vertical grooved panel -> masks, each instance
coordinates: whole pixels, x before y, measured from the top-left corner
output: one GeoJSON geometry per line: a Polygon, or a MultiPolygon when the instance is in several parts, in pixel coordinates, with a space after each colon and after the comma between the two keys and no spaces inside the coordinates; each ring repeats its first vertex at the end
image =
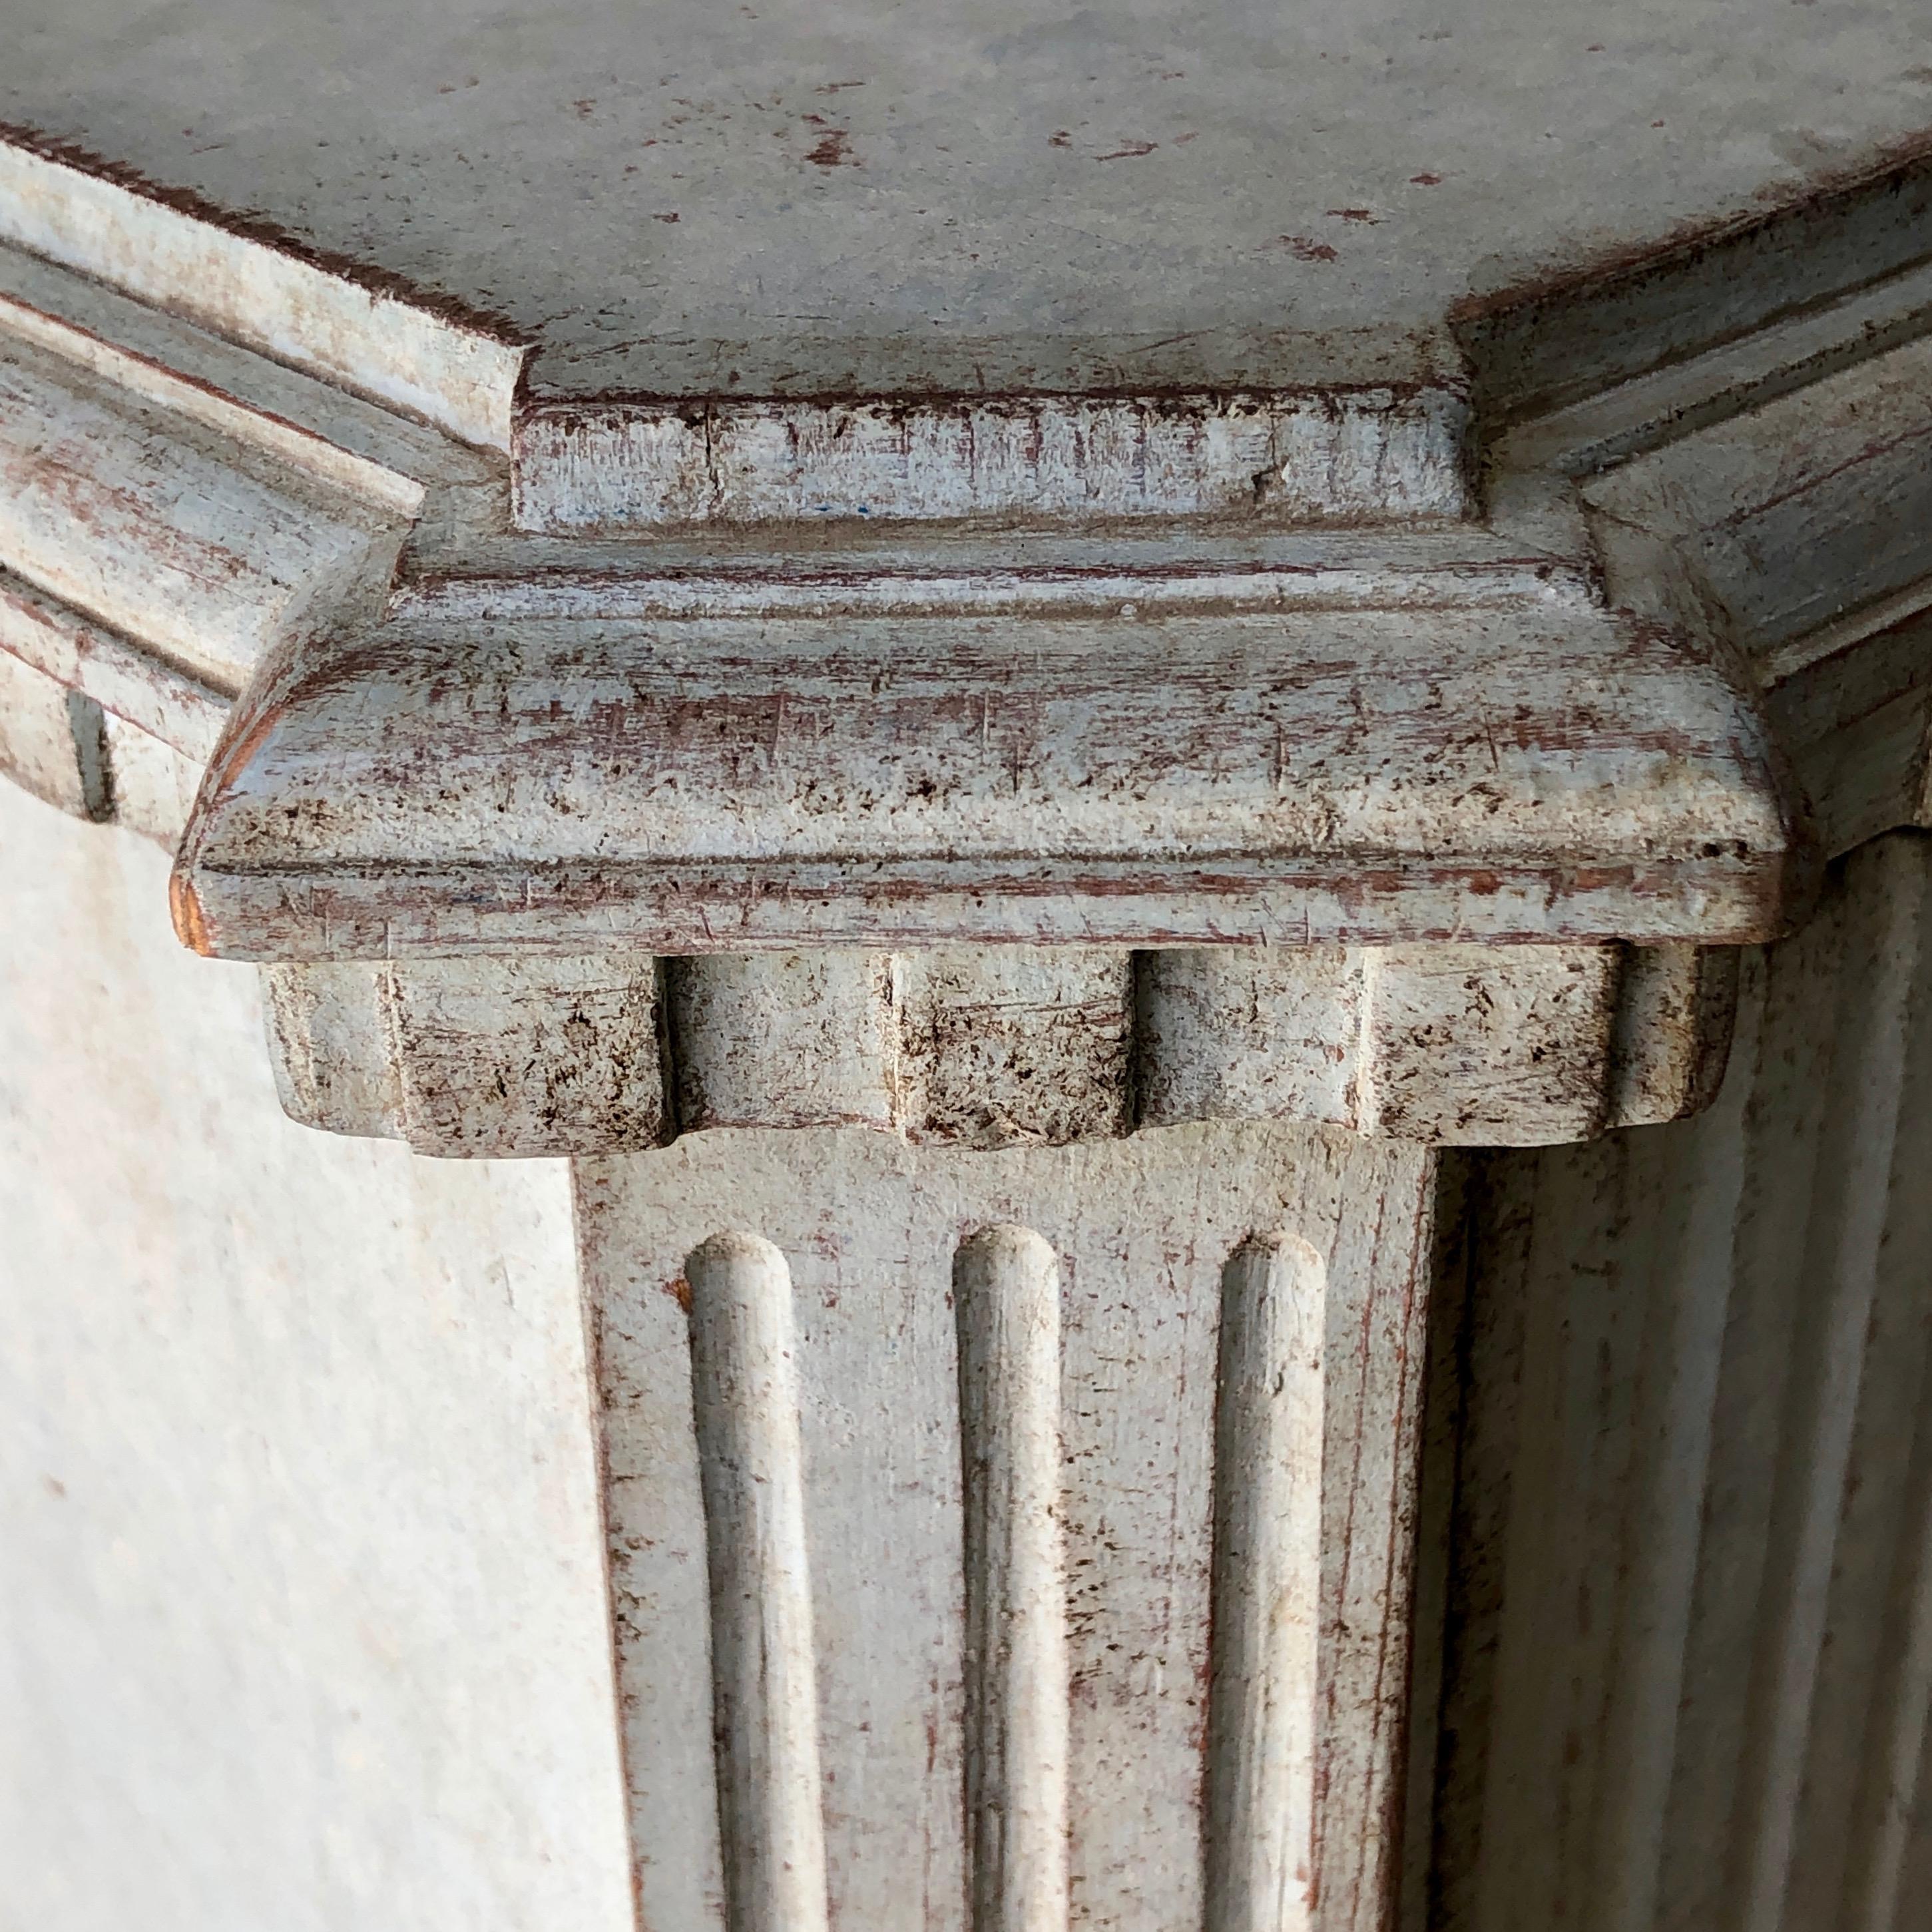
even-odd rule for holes
{"type": "Polygon", "coordinates": [[[688,1256],[694,1410],[706,1526],[719,1798],[730,1932],[824,1932],[827,1918],[813,1622],[804,1510],[804,1482],[794,1345],[791,1277],[783,1256],[770,1243],[748,1234],[719,1234],[688,1256]]]}
{"type": "MultiPolygon", "coordinates": [[[[721,1526],[730,1415],[706,1388],[730,1352],[703,1327],[714,1288],[700,1244],[720,1228],[754,1228],[783,1248],[784,1268],[759,1243],[715,1256],[726,1277],[748,1267],[791,1313],[795,1402],[807,1520],[825,1899],[801,1924],[874,1932],[1202,1932],[1207,1893],[1219,1348],[1229,1258],[1257,1231],[1293,1230],[1321,1260],[1292,1247],[1281,1260],[1318,1302],[1306,1369],[1322,1391],[1273,1420],[1318,1431],[1303,1514],[1272,1545],[1281,1589],[1317,1606],[1312,1682],[1264,1712],[1247,1814],[1272,1815],[1272,1782],[1310,1794],[1314,1882],[1310,1932],[1383,1932],[1396,1853],[1415,1450],[1436,1162],[1425,1150],[1276,1126],[1215,1124],[1063,1147],[938,1150],[861,1127],[692,1135],[645,1156],[580,1163],[580,1238],[598,1323],[611,1467],[610,1523],[633,1810],[646,1932],[706,1932],[724,1916],[705,1895],[706,1857],[744,1897],[741,1855],[709,1851],[693,1786],[710,1773],[713,1732],[704,1635],[716,1632],[718,1717],[762,1691],[734,1664],[759,1634],[721,1526]],[[704,1616],[701,1443],[718,1602],[704,1616]]],[[[1270,1440],[1268,1413],[1228,1412],[1224,1477],[1270,1440]]],[[[1265,1484],[1245,1495],[1250,1519],[1298,1500],[1265,1484]]],[[[1260,1358],[1286,1337],[1263,1324],[1229,1343],[1260,1358]]],[[[1274,1670],[1277,1685],[1310,1670],[1306,1652],[1274,1670]]],[[[730,1749],[743,1716],[717,1727],[730,1749]]]]}
{"type": "Polygon", "coordinates": [[[1320,1584],[1325,1271],[1320,1256],[1298,1237],[1282,1235],[1244,1244],[1224,1269],[1216,1438],[1212,1688],[1210,1711],[1205,1858],[1206,1932],[1303,1932],[1312,1924],[1313,1785],[1320,1584]]]}
{"type": "Polygon", "coordinates": [[[1832,867],[1816,918],[1791,939],[1744,956],[1735,1050],[1712,1112],[1677,1124],[1616,1134],[1595,1146],[1489,1158],[1476,1197],[1474,1278],[1444,1660],[1432,1932],[1916,1932],[1932,1864],[1932,1793],[1923,1789],[1932,1734],[1932,839],[1909,832],[1875,840],[1832,867]]]}
{"type": "Polygon", "coordinates": [[[1038,1234],[1003,1225],[981,1231],[961,1245],[954,1262],[965,1502],[967,1804],[974,1932],[1064,1932],[1068,1915],[1067,1789],[1069,1668],[1060,1505],[1060,1268],[1052,1250],[1038,1234]]]}

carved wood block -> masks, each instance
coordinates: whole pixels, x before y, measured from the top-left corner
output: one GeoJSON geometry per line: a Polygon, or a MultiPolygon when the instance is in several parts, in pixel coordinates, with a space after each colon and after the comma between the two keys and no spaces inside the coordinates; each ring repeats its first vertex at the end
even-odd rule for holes
{"type": "Polygon", "coordinates": [[[1079,398],[1020,394],[883,404],[767,400],[553,405],[528,412],[517,428],[514,515],[520,529],[597,532],[704,522],[737,523],[865,516],[904,520],[1022,514],[1030,518],[1180,517],[1254,510],[1299,519],[1463,515],[1468,511],[1466,400],[1451,377],[1405,391],[1358,389],[1340,400],[1290,392],[1079,398]]]}
{"type": "Polygon", "coordinates": [[[412,950],[591,950],[622,942],[680,952],[960,943],[1154,944],[1693,938],[1730,944],[1776,931],[1804,875],[1754,704],[1716,663],[1658,631],[1604,616],[1512,609],[1443,611],[1421,625],[1398,613],[1358,611],[990,626],[968,620],[401,626],[304,646],[236,718],[177,875],[180,930],[197,949],[238,958],[349,957],[412,950]]]}
{"type": "Polygon", "coordinates": [[[1406,1674],[1407,1582],[1432,1166],[1420,1151],[1282,1130],[1217,1126],[1070,1148],[941,1154],[862,1131],[694,1136],[662,1152],[579,1168],[580,1231],[593,1304],[608,1470],[612,1574],[639,1894],[646,1922],[691,1928],[917,1922],[938,1928],[1108,1924],[1126,1932],[1204,1924],[1231,1932],[1371,1932],[1387,1909],[1406,1674]]]}
{"type": "Polygon", "coordinates": [[[655,1144],[666,1124],[656,964],[609,956],[584,960],[418,962],[405,970],[358,964],[317,969],[270,969],[267,1006],[270,1042],[284,1106],[295,1119],[330,1130],[403,1139],[422,1154],[473,1159],[548,1156],[655,1144]]]}
{"type": "Polygon", "coordinates": [[[1113,949],[949,949],[900,956],[904,1022],[904,1116],[916,1136],[983,1147],[1028,1140],[1055,1144],[1125,1133],[1132,1126],[1132,956],[1113,949]]]}
{"type": "Polygon", "coordinates": [[[1144,1125],[1196,1119],[1297,1118],[1448,1145],[1526,1144],[1588,1138],[1612,1126],[1674,1118],[1698,1103],[1728,1038],[1728,1010],[1704,988],[1726,981],[1730,956],[1695,948],[1437,946],[1260,953],[1231,949],[1146,953],[1139,958],[1139,1118],[1144,1125]]]}
{"type": "Polygon", "coordinates": [[[1281,950],[1006,948],[704,956],[664,962],[664,1024],[674,1106],[645,1090],[665,1076],[644,1044],[640,1011],[612,987],[645,988],[649,972],[628,956],[269,968],[273,1048],[284,1066],[284,1101],[296,1118],[337,1131],[401,1136],[424,1153],[574,1153],[650,1146],[679,1131],[864,1124],[921,1141],[980,1147],[1105,1138],[1196,1120],[1285,1120],[1438,1144],[1537,1144],[1592,1138],[1614,1126],[1677,1118],[1707,1099],[1728,1041],[1732,956],[1702,948],[1467,947],[1281,950]],[[473,1145],[456,1124],[466,1112],[477,1122],[473,1145]]]}
{"type": "Polygon", "coordinates": [[[686,1130],[736,1126],[794,1126],[857,1123],[890,1127],[902,1118],[898,1072],[903,1025],[893,958],[885,954],[831,950],[815,952],[705,956],[666,961],[664,974],[673,1038],[678,1125],[686,1130]]]}

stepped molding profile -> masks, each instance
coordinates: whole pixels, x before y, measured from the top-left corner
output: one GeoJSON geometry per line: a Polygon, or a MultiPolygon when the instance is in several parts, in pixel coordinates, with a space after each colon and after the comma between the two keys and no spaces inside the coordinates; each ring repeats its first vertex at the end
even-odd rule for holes
{"type": "Polygon", "coordinates": [[[1607,362],[1586,394],[1509,386],[1498,371],[1586,322],[1588,290],[1459,322],[1473,380],[1446,353],[1427,380],[1302,394],[1000,404],[534,403],[510,432],[512,351],[488,335],[19,141],[3,154],[0,434],[0,646],[8,655],[9,766],[44,794],[178,844],[175,914],[188,944],[272,968],[278,1072],[296,1117],[444,1154],[574,1152],[649,1144],[698,1126],[858,1120],[933,1140],[1057,1142],[1196,1118],[1282,1118],[1451,1144],[1575,1139],[1697,1105],[1724,1045],[1711,958],[1802,921],[1819,857],[1929,815],[1926,439],[1932,436],[1932,282],[1907,247],[1920,172],[1845,190],[1837,269],[1788,213],[1728,241],[1745,275],[1729,321],[1664,302],[1654,366],[1607,362]],[[946,994],[946,948],[966,942],[1054,990],[946,994]]]}
{"type": "Polygon", "coordinates": [[[1224,388],[1160,382],[1163,340],[1056,384],[1008,344],[1012,386],[800,394],[769,394],[540,388],[545,345],[32,138],[0,134],[0,770],[67,811],[167,846],[175,932],[195,953],[260,968],[277,1090],[295,1120],[454,1160],[570,1157],[593,1391],[638,1922],[677,1932],[1392,1932],[1408,1800],[1474,1821],[1484,1871],[1406,1850],[1439,1932],[1522,1923],[1812,1931],[1836,1899],[1870,1932],[1901,1924],[1932,1653],[1922,1554],[1924,1350],[1885,1274],[1918,1092],[1876,1046],[1922,1035],[1916,828],[1932,826],[1932,166],[1905,152],[1823,194],[1394,334],[1336,330],[1316,381],[1264,356],[1224,388]],[[1465,1358],[1526,1391],[1468,1411],[1449,1452],[1497,1478],[1466,1510],[1449,1652],[1414,1660],[1448,1722],[1406,1767],[1424,1388],[1454,1393],[1465,1358]],[[1690,1284],[1668,1255],[1558,1316],[1558,1294],[1430,1352],[1428,1299],[1468,1230],[1503,1286],[1669,1228],[1712,1265],[1690,1284]],[[1781,1322],[1779,1431],[1726,1434],[1732,1308],[1762,1289],[1781,1322]],[[1539,1400],[1603,1360],[1631,1369],[1587,1452],[1539,1400]],[[1875,1532],[1906,1551],[1882,1576],[1894,1659],[1833,1616],[1841,1570],[1877,1577],[1875,1532]],[[1801,1150],[1739,1154],[1757,1102],[1816,1062],[1801,1150]],[[1638,1234],[1568,1201],[1577,1174],[1648,1191],[1638,1234]],[[1468,1222],[1436,1220],[1451,1148],[1490,1149],[1468,1222]],[[1596,1539],[1617,1582],[1606,1622],[1565,1561],[1596,1539]],[[1688,1703],[1714,1684],[1731,1760],[1697,1756],[1688,1703]],[[1863,1018],[1833,976],[1862,944],[1878,962],[1863,1018]],[[1812,985],[1838,1000],[1829,1052],[1802,1024],[1812,985]],[[1848,916],[1846,880],[1888,888],[1884,919],[1848,916]],[[1761,1168],[1792,1199],[1738,1205],[1761,1168]],[[1588,1460],[1619,1429],[1626,1468],[1588,1460]]]}

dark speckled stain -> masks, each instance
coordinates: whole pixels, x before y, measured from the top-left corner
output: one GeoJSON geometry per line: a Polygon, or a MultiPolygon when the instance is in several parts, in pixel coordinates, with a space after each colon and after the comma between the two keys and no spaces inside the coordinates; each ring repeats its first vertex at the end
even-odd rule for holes
{"type": "Polygon", "coordinates": [[[806,160],[821,168],[830,169],[842,165],[856,166],[861,164],[850,151],[850,130],[833,126],[823,116],[810,112],[802,117],[810,125],[824,130],[817,144],[806,154],[806,160]]]}

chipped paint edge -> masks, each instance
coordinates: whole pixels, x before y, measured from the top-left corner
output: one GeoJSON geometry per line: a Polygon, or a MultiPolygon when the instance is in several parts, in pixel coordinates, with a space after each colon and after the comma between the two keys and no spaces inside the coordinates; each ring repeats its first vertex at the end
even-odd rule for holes
{"type": "Polygon", "coordinates": [[[338,266],[302,259],[287,238],[260,239],[149,184],[130,184],[105,166],[19,128],[0,128],[0,238],[364,395],[418,416],[467,443],[507,452],[526,346],[425,296],[414,301],[338,266]]]}

